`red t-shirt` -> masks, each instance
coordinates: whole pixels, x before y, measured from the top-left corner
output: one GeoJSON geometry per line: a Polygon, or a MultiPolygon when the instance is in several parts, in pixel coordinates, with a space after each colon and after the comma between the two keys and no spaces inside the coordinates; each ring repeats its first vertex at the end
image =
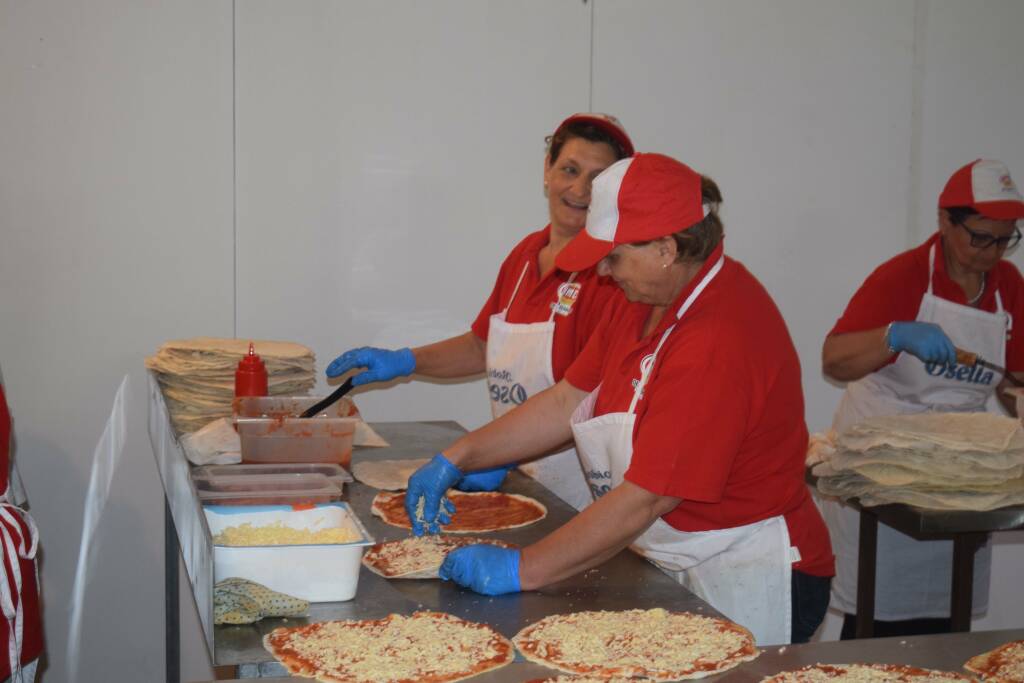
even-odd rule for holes
{"type": "MultiPolygon", "coordinates": [[[[916,319],[922,298],[927,291],[929,270],[929,251],[932,244],[936,246],[932,294],[952,302],[967,305],[966,297],[961,287],[949,277],[946,270],[943,247],[939,233],[935,233],[924,244],[898,255],[876,268],[861,285],[830,332],[828,336],[879,328],[895,321],[912,321],[916,319]]],[[[1012,316],[1012,330],[1006,345],[1006,367],[1011,372],[1024,372],[1024,280],[1015,265],[1002,259],[986,276],[986,284],[978,308],[983,311],[993,312],[997,311],[995,292],[999,292],[1004,309],[1012,316]]],[[[895,361],[895,356],[886,363],[895,361]]]]}
{"type": "MultiPolygon", "coordinates": [[[[0,553],[3,557],[2,564],[3,573],[0,580],[7,581],[15,606],[21,601],[24,623],[21,663],[26,664],[38,658],[42,651],[42,631],[34,560],[19,558],[18,562],[22,583],[20,595],[13,580],[11,564],[0,544],[0,553]]],[[[11,421],[2,385],[0,383],[0,470],[3,488],[0,493],[7,490],[10,463],[11,421]]],[[[9,506],[8,510],[17,520],[13,523],[0,519],[16,546],[24,539],[26,549],[30,546],[31,538],[28,526],[24,519],[28,514],[9,506]]],[[[0,614],[0,680],[5,680],[11,675],[8,652],[8,644],[12,636],[6,619],[0,614]]]]}
{"type": "MultiPolygon", "coordinates": [[[[626,480],[656,494],[683,498],[682,502],[662,519],[681,532],[732,528],[783,514],[791,539],[803,558],[793,567],[811,575],[833,576],[834,564],[828,533],[804,483],[804,463],[807,441],[799,360],[782,317],[765,288],[739,263],[727,257],[721,270],[698,297],[660,349],[642,399],[638,402],[631,463],[625,475],[626,480]]],[[[676,321],[675,312],[722,253],[720,246],[667,312],[652,335],[641,337],[651,306],[622,302],[606,314],[592,341],[565,375],[574,387],[589,391],[601,384],[594,415],[628,411],[642,359],[653,353],[664,331],[676,321]]]]}
{"type": "MultiPolygon", "coordinates": [[[[570,274],[555,268],[542,278],[539,271],[538,260],[539,251],[549,243],[550,226],[529,235],[516,246],[502,264],[492,292],[473,324],[471,329],[478,338],[487,341],[491,315],[499,313],[512,301],[506,316],[506,322],[520,324],[545,322],[551,317],[553,305],[560,301],[558,288],[568,281],[570,274]],[[516,286],[522,274],[522,281],[516,292],[516,286]]],[[[598,276],[594,267],[578,273],[572,282],[578,285],[575,301],[569,305],[565,315],[556,312],[552,352],[553,377],[556,382],[560,380],[569,366],[582,350],[601,319],[604,309],[612,302],[623,298],[621,291],[609,278],[598,276]]]]}

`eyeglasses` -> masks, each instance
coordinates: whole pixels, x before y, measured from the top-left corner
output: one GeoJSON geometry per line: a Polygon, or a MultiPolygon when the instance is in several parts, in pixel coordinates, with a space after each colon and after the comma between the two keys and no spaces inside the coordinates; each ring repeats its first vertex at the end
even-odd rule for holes
{"type": "Polygon", "coordinates": [[[1012,249],[1016,247],[1022,238],[1022,234],[1019,228],[1015,227],[1013,234],[1001,237],[997,237],[989,233],[975,231],[968,227],[963,222],[959,222],[958,225],[964,229],[970,236],[970,246],[980,249],[986,249],[994,245],[1001,249],[1012,249]]]}

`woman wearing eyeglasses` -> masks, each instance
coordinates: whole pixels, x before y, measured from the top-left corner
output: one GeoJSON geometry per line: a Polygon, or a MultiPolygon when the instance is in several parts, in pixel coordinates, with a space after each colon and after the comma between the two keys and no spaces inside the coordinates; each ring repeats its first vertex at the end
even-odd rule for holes
{"type": "MultiPolygon", "coordinates": [[[[1024,280],[1016,267],[1002,257],[1020,241],[1024,202],[1002,162],[978,159],[956,171],[947,182],[938,202],[938,231],[923,244],[882,264],[865,280],[826,339],[823,348],[823,372],[831,378],[848,383],[833,420],[833,428],[839,432],[871,416],[939,411],[983,411],[993,393],[1012,415],[1017,407],[1001,391],[1008,381],[996,373],[963,367],[957,363],[956,349],[970,351],[1020,377],[1024,374],[1024,280]]],[[[883,525],[878,529],[878,550],[875,637],[949,631],[952,541],[916,541],[883,525]]],[[[842,638],[853,638],[856,606],[856,578],[859,517],[850,507],[828,499],[822,506],[836,553],[837,575],[833,585],[833,605],[846,613],[842,638]]],[[[982,613],[987,605],[991,551],[987,543],[975,556],[974,610],[982,613]]]]}

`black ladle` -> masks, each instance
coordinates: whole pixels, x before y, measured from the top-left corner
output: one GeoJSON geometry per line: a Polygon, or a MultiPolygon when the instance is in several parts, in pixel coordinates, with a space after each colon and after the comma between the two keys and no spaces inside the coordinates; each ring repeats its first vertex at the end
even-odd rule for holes
{"type": "Polygon", "coordinates": [[[350,391],[353,387],[353,382],[351,377],[329,395],[301,413],[300,418],[309,418],[313,417],[337,401],[350,391]]]}

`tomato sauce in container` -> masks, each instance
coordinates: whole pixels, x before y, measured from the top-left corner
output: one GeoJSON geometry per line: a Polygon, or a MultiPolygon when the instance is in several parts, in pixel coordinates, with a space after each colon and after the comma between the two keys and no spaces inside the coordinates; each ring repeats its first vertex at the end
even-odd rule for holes
{"type": "Polygon", "coordinates": [[[309,418],[297,417],[302,411],[318,402],[322,397],[279,397],[241,397],[234,400],[235,426],[241,440],[241,454],[243,463],[336,463],[346,468],[350,466],[355,427],[360,417],[352,402],[343,398],[316,416],[309,418]]]}

